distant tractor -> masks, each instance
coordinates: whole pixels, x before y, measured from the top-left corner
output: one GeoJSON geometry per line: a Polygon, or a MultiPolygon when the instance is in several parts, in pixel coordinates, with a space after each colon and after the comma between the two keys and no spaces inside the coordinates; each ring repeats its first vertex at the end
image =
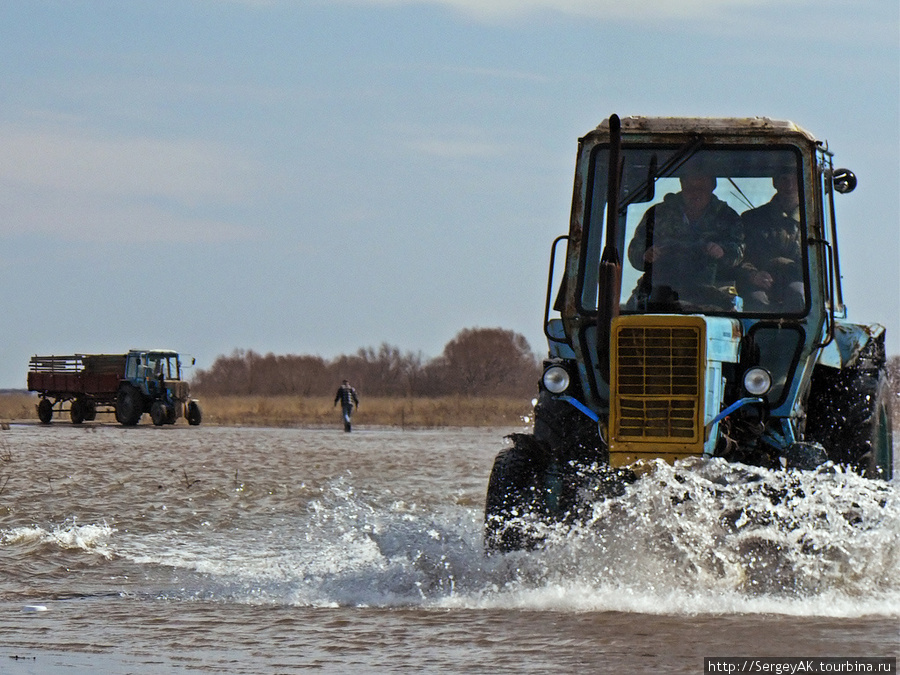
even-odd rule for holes
{"type": "Polygon", "coordinates": [[[67,403],[70,418],[73,424],[94,420],[99,410],[114,412],[117,421],[124,426],[136,426],[144,413],[149,413],[154,425],[173,424],[180,417],[184,417],[190,425],[200,425],[202,414],[198,401],[189,397],[189,384],[182,379],[182,365],[179,353],[168,350],[132,350],[125,354],[110,354],[54,356],[32,356],[28,378],[28,389],[39,393],[38,416],[42,423],[49,424],[55,412],[62,413],[67,403]]]}
{"type": "Polygon", "coordinates": [[[835,169],[828,146],[794,123],[763,118],[618,118],[615,114],[579,141],[569,233],[553,242],[544,321],[549,350],[539,388],[533,433],[512,435],[513,444],[496,457],[487,492],[485,533],[488,550],[528,548],[537,541],[526,522],[556,522],[575,517],[585,500],[621,492],[647,462],[709,456],[765,468],[813,469],[829,461],[873,478],[890,479],[894,468],[884,326],[849,323],[842,298],[834,194],[852,192],[858,180],[848,169],[835,169]],[[564,241],[567,249],[561,273],[554,271],[557,246],[564,241]]]}

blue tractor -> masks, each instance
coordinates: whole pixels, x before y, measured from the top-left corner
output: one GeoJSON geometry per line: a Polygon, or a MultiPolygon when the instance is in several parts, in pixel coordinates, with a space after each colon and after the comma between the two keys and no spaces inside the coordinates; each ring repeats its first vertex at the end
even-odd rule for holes
{"type": "Polygon", "coordinates": [[[655,460],[673,462],[690,457],[714,457],[758,467],[812,469],[831,461],[873,478],[891,479],[893,468],[892,433],[883,326],[850,323],[842,297],[834,199],[855,189],[856,177],[848,170],[835,168],[829,146],[792,122],[761,118],[620,118],[614,115],[579,140],[569,232],[553,242],[544,320],[549,349],[537,398],[533,433],[512,435],[512,445],[497,455],[490,478],[485,513],[488,550],[527,548],[535,542],[522,516],[549,523],[578,516],[580,495],[620,492],[641,468],[655,460]],[[566,255],[557,268],[556,257],[563,243],[566,255]]]}
{"type": "Polygon", "coordinates": [[[119,385],[116,399],[115,412],[117,420],[122,424],[128,426],[136,425],[144,413],[149,413],[154,425],[173,424],[180,417],[185,417],[190,425],[200,425],[202,414],[198,401],[190,397],[190,384],[182,379],[182,366],[179,353],[169,350],[131,350],[126,355],[124,376],[119,385]]]}

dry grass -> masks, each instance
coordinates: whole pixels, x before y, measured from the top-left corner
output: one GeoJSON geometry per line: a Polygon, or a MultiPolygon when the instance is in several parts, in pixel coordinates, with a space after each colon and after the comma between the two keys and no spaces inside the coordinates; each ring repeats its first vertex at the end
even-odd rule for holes
{"type": "MultiPolygon", "coordinates": [[[[531,401],[518,399],[453,397],[437,398],[367,398],[362,399],[360,407],[353,417],[354,424],[419,428],[454,426],[492,427],[522,425],[524,417],[532,415],[531,401]]],[[[222,396],[210,396],[200,399],[204,424],[228,426],[331,426],[340,424],[340,407],[334,407],[332,398],[285,396],[280,397],[222,396]]],[[[23,394],[2,394],[0,398],[0,421],[37,420],[37,396],[23,394]]],[[[97,420],[112,421],[112,416],[100,416],[97,420]]],[[[68,421],[68,414],[63,414],[59,419],[68,421]]]]}
{"type": "Polygon", "coordinates": [[[36,395],[15,393],[17,394],[0,394],[0,422],[9,422],[19,420],[37,420],[37,412],[36,408],[38,400],[36,395]]]}
{"type": "MultiPolygon", "coordinates": [[[[354,424],[405,427],[481,426],[516,426],[523,423],[523,418],[532,416],[531,402],[527,400],[499,398],[444,397],[431,399],[397,398],[364,398],[354,417],[354,424]]],[[[304,398],[288,396],[280,397],[211,396],[200,399],[204,424],[214,424],[226,426],[328,426],[340,423],[340,411],[332,405],[332,399],[323,397],[304,398]]],[[[0,394],[0,422],[37,419],[36,405],[38,398],[32,394],[0,394]]],[[[893,425],[895,430],[900,430],[900,404],[893,405],[893,425]]],[[[100,416],[99,420],[112,421],[112,416],[100,416]]]]}
{"type": "MultiPolygon", "coordinates": [[[[531,401],[517,399],[452,397],[420,399],[408,398],[367,398],[363,399],[353,418],[354,424],[363,425],[395,426],[405,428],[457,426],[513,426],[522,424],[523,417],[532,415],[531,401]]],[[[205,423],[225,425],[259,426],[330,425],[340,424],[340,407],[333,406],[333,399],[322,397],[305,398],[288,396],[274,397],[217,396],[204,398],[201,402],[205,423]]]]}

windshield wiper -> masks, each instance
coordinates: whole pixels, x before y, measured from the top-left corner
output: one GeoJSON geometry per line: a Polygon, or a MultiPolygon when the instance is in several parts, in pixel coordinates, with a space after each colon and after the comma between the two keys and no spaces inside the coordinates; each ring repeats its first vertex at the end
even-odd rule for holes
{"type": "Polygon", "coordinates": [[[621,201],[618,211],[620,215],[624,214],[629,206],[649,191],[652,199],[653,190],[656,180],[672,175],[698,151],[703,142],[702,136],[698,134],[678,149],[658,170],[654,170],[655,166],[655,154],[652,160],[647,179],[627,198],[621,201]]]}
{"type": "Polygon", "coordinates": [[[734,180],[730,177],[726,178],[732,186],[736,189],[739,196],[749,209],[755,208],[750,199],[748,198],[734,180]]]}

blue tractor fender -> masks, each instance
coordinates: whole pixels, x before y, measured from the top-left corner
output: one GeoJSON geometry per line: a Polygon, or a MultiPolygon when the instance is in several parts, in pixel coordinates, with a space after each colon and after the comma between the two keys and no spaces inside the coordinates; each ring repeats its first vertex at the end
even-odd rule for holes
{"type": "Polygon", "coordinates": [[[873,339],[881,338],[885,331],[885,327],[879,324],[863,325],[837,320],[835,324],[834,339],[820,351],[817,361],[818,364],[838,369],[854,365],[864,347],[873,339]]]}

